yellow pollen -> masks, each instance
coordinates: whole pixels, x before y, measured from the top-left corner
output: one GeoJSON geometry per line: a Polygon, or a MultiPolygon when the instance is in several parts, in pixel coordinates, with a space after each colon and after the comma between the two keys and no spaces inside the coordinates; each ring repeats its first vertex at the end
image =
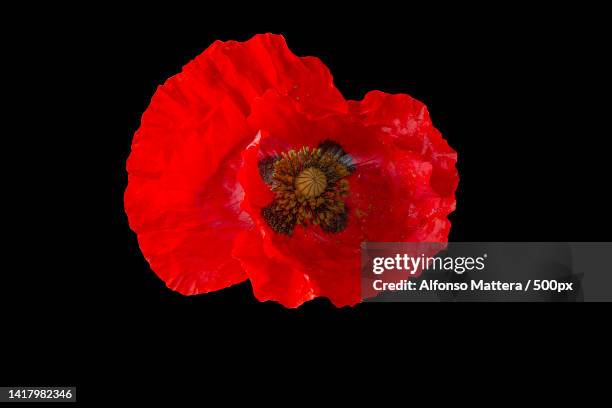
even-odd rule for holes
{"type": "Polygon", "coordinates": [[[308,167],[301,172],[295,179],[295,188],[299,195],[309,199],[317,197],[323,193],[327,186],[327,179],[324,173],[316,167],[308,167]]]}

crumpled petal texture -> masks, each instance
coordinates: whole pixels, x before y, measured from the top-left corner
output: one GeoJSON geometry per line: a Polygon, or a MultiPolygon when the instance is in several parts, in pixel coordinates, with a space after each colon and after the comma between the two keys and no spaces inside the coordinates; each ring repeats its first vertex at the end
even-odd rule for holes
{"type": "Polygon", "coordinates": [[[141,250],[155,272],[170,288],[187,295],[215,291],[248,279],[258,300],[273,300],[291,308],[319,296],[328,297],[335,306],[354,305],[363,299],[360,290],[360,244],[364,241],[446,242],[450,228],[448,214],[454,210],[458,176],[455,166],[457,155],[432,125],[425,105],[407,95],[391,95],[376,91],[369,92],[362,101],[346,101],[335,87],[328,68],[316,57],[296,57],[288,48],[282,35],[263,34],[244,42],[216,42],[157,89],[134,137],[128,163],[128,186],[125,193],[125,207],[131,228],[136,232],[141,250]],[[329,234],[316,227],[297,227],[292,235],[276,234],[262,218],[261,211],[274,197],[258,173],[258,159],[268,154],[306,146],[315,147],[327,138],[340,144],[353,158],[357,170],[349,176],[350,190],[346,203],[349,214],[348,226],[342,232],[329,234]]]}

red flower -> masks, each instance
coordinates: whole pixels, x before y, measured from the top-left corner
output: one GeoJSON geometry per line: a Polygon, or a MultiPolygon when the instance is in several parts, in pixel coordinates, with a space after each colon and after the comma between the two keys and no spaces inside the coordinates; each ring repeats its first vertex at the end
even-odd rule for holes
{"type": "Polygon", "coordinates": [[[131,228],[137,233],[140,246],[151,267],[170,288],[189,295],[214,291],[250,278],[257,299],[277,301],[291,308],[320,295],[327,297],[337,306],[352,305],[360,301],[360,243],[364,241],[446,242],[451,225],[446,216],[455,209],[454,193],[457,185],[456,154],[433,126],[425,106],[407,95],[391,95],[372,90],[362,101],[346,101],[333,84],[329,71],[317,57],[297,57],[289,51],[282,36],[260,34],[245,42],[216,42],[156,91],[136,133],[127,165],[129,179],[124,201],[131,228]]]}

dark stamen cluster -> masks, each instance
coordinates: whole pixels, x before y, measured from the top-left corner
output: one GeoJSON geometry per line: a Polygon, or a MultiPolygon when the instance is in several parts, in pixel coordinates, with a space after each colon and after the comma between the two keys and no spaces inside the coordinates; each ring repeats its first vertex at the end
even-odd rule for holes
{"type": "Polygon", "coordinates": [[[273,202],[262,210],[262,215],[270,227],[276,232],[290,235],[297,224],[304,226],[311,224],[320,226],[324,232],[336,233],[345,229],[348,221],[348,214],[343,199],[348,195],[349,183],[345,178],[355,170],[352,158],[334,141],[324,141],[317,148],[303,147],[297,151],[293,150],[264,158],[259,163],[259,171],[262,178],[270,187],[276,196],[273,202]]]}

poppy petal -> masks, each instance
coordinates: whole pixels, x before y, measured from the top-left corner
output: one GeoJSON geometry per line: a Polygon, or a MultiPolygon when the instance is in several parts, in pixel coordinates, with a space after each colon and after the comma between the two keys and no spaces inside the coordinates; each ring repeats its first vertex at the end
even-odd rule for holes
{"type": "Polygon", "coordinates": [[[231,255],[234,238],[252,224],[248,215],[240,208],[243,192],[237,181],[237,169],[240,165],[242,151],[252,140],[256,133],[246,121],[253,101],[271,89],[291,98],[297,109],[312,114],[323,111],[347,111],[347,104],[334,86],[329,70],[316,57],[296,57],[288,48],[282,36],[266,34],[256,36],[245,42],[216,42],[158,88],[142,118],[141,126],[135,134],[127,164],[128,184],[125,194],[125,207],[130,226],[137,234],[140,247],[151,267],[169,287],[185,294],[209,292],[243,281],[246,277],[240,265],[231,255]]]}
{"type": "Polygon", "coordinates": [[[424,105],[405,95],[398,96],[376,93],[378,103],[373,103],[372,97],[365,97],[362,107],[358,102],[350,102],[351,112],[314,115],[301,112],[288,97],[269,91],[254,103],[248,122],[253,128],[262,129],[260,136],[245,153],[239,177],[245,190],[243,206],[254,221],[254,227],[237,242],[233,253],[241,262],[253,286],[255,294],[260,300],[275,300],[290,308],[313,297],[326,296],[337,306],[353,305],[361,300],[360,285],[360,245],[362,241],[417,242],[446,242],[451,223],[445,218],[454,208],[457,177],[454,168],[455,155],[432,125],[424,105]],[[275,233],[262,217],[262,211],[272,198],[269,185],[256,170],[259,158],[277,151],[297,150],[305,145],[312,147],[329,138],[354,158],[355,172],[347,178],[350,188],[346,203],[349,210],[346,229],[334,235],[314,226],[296,226],[291,235],[275,233]],[[416,118],[420,121],[416,132],[406,136],[405,131],[388,131],[389,125],[397,124],[397,117],[406,120],[416,118]],[[435,184],[434,169],[444,170],[441,174],[449,175],[441,187],[435,184]]]}

